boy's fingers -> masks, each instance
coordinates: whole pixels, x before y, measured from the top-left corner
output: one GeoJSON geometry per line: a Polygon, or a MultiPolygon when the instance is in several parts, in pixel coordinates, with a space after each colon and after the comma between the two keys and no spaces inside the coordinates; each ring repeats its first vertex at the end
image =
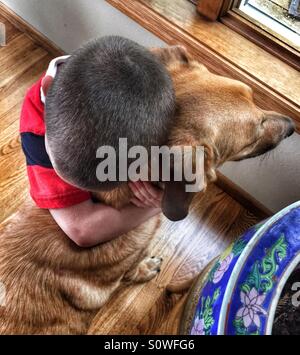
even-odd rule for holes
{"type": "Polygon", "coordinates": [[[145,198],[144,197],[141,193],[139,189],[137,188],[136,183],[129,183],[129,186],[135,197],[141,201],[142,202],[144,202],[145,198]]]}
{"type": "Polygon", "coordinates": [[[161,202],[157,200],[153,200],[152,205],[152,206],[157,208],[161,208],[161,202]]]}
{"type": "MultiPolygon", "coordinates": [[[[154,201],[159,201],[160,197],[160,195],[156,188],[150,183],[149,182],[139,181],[137,185],[137,187],[142,195],[152,204],[154,205],[154,201]]],[[[155,202],[155,206],[157,205],[155,202]]]]}
{"type": "Polygon", "coordinates": [[[134,197],[132,198],[131,198],[130,202],[136,206],[140,208],[144,208],[146,207],[141,201],[134,197]]]}
{"type": "Polygon", "coordinates": [[[135,197],[131,198],[130,202],[137,206],[138,207],[143,208],[147,208],[160,207],[155,205],[154,204],[147,201],[144,202],[135,197]]]}
{"type": "Polygon", "coordinates": [[[139,181],[134,184],[138,192],[138,196],[136,197],[140,198],[141,195],[143,202],[152,202],[153,198],[154,199],[150,193],[146,190],[142,182],[140,181],[139,181]]]}
{"type": "Polygon", "coordinates": [[[146,182],[142,182],[142,184],[144,188],[147,192],[153,199],[157,199],[159,196],[158,192],[156,190],[151,183],[146,182]]]}
{"type": "Polygon", "coordinates": [[[130,202],[137,207],[142,208],[156,208],[161,209],[160,203],[156,203],[150,204],[149,205],[142,202],[138,199],[134,197],[130,199],[130,202]]]}
{"type": "Polygon", "coordinates": [[[153,207],[153,205],[151,201],[143,195],[141,191],[139,190],[135,184],[132,184],[130,187],[133,193],[134,197],[134,201],[138,201],[138,205],[136,202],[135,204],[139,207],[145,207],[143,208],[149,207],[153,207]]]}
{"type": "Polygon", "coordinates": [[[144,187],[147,191],[152,197],[153,199],[159,203],[161,202],[163,194],[163,191],[160,189],[152,185],[152,184],[147,182],[143,182],[144,187]]]}
{"type": "Polygon", "coordinates": [[[158,189],[157,189],[149,183],[147,182],[143,182],[140,181],[136,182],[129,182],[129,186],[134,196],[134,200],[132,202],[139,207],[150,207],[161,208],[161,203],[162,193],[163,192],[158,189]]]}

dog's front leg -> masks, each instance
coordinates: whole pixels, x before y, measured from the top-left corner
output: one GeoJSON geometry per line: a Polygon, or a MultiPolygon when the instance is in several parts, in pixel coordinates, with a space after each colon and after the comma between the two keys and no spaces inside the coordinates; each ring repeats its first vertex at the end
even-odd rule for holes
{"type": "Polygon", "coordinates": [[[81,278],[71,278],[64,278],[61,287],[61,293],[64,299],[68,301],[70,305],[74,306],[78,309],[89,311],[98,309],[104,305],[108,300],[114,291],[119,287],[121,279],[110,283],[101,285],[90,282],[81,278]]]}

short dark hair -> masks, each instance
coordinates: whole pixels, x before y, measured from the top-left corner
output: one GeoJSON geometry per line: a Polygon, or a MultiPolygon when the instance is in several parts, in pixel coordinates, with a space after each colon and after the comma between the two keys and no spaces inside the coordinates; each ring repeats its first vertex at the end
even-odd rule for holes
{"type": "Polygon", "coordinates": [[[137,145],[143,145],[149,152],[151,146],[165,144],[175,107],[175,96],[171,78],[162,63],[147,49],[130,40],[116,36],[109,36],[94,40],[75,51],[59,71],[46,97],[45,118],[47,141],[55,167],[60,175],[76,185],[89,190],[103,190],[115,187],[113,183],[100,183],[96,176],[96,168],[100,161],[96,157],[96,152],[99,147],[106,145],[118,148],[119,138],[128,138],[128,148],[137,145]]]}

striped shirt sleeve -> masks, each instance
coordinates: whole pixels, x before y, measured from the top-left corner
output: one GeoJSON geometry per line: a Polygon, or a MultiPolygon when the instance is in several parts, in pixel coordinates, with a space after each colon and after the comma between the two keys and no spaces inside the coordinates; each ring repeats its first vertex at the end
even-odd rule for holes
{"type": "Polygon", "coordinates": [[[46,151],[45,140],[44,106],[40,98],[41,79],[29,89],[25,97],[21,113],[20,124],[20,131],[22,148],[26,159],[28,177],[30,186],[30,194],[38,207],[47,209],[64,208],[83,202],[91,198],[91,194],[87,191],[81,190],[69,184],[59,177],[54,169],[46,151]]]}

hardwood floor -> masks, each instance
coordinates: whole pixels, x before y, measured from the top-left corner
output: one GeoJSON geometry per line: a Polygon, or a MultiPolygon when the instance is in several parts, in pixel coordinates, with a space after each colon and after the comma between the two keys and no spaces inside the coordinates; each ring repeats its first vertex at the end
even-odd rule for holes
{"type": "MultiPolygon", "coordinates": [[[[176,294],[166,291],[167,285],[175,285],[198,274],[210,260],[222,252],[229,244],[233,240],[251,225],[258,221],[258,217],[251,214],[242,206],[218,187],[212,185],[205,194],[198,197],[195,201],[192,212],[186,220],[175,223],[165,220],[152,246],[153,253],[164,258],[161,272],[157,278],[148,283],[124,288],[114,295],[107,305],[101,309],[94,321],[90,330],[90,334],[176,334],[182,311],[188,293],[176,294]]],[[[52,57],[43,49],[5,20],[0,16],[0,21],[5,23],[7,30],[7,46],[0,48],[0,223],[16,211],[25,198],[29,198],[27,188],[27,181],[24,158],[21,151],[18,132],[19,116],[23,98],[27,88],[39,78],[52,57]]]]}
{"type": "Polygon", "coordinates": [[[27,195],[27,185],[25,165],[25,161],[20,148],[20,143],[18,131],[19,125],[19,119],[22,103],[26,90],[40,77],[42,72],[46,69],[47,65],[52,58],[47,52],[19,31],[0,15],[0,21],[6,25],[7,46],[0,48],[0,223],[14,212],[27,195]]]}
{"type": "Polygon", "coordinates": [[[257,219],[220,189],[212,185],[204,195],[196,199],[190,216],[183,221],[174,223],[170,222],[165,219],[159,233],[152,246],[152,255],[162,256],[164,260],[161,272],[157,278],[145,284],[132,286],[118,292],[98,314],[90,330],[90,334],[176,334],[185,302],[187,297],[187,292],[180,294],[169,293],[165,288],[170,284],[175,285],[193,277],[203,270],[206,264],[218,255],[238,236],[251,225],[255,223],[257,219]]]}

